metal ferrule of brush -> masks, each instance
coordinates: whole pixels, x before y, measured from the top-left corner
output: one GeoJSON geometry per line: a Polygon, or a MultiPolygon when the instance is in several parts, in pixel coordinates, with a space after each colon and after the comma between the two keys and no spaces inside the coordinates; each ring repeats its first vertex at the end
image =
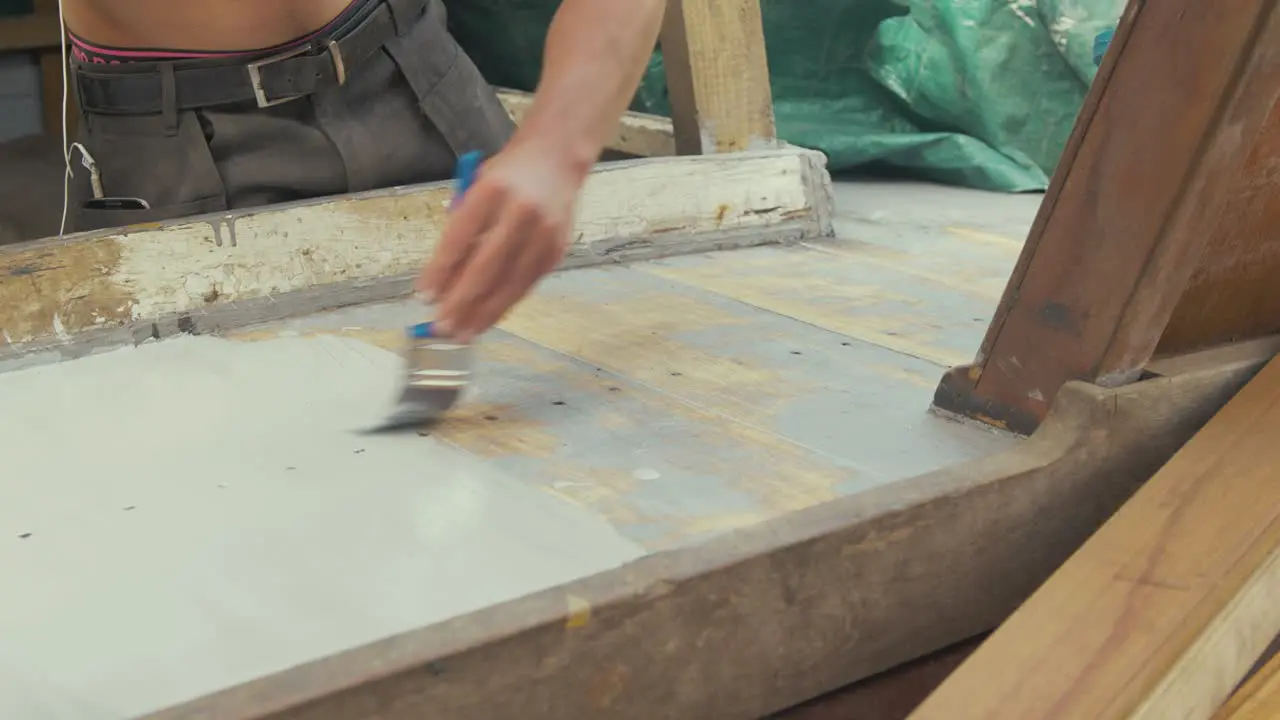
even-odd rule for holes
{"type": "Polygon", "coordinates": [[[408,351],[409,383],[412,387],[424,389],[456,390],[461,391],[470,383],[474,356],[474,346],[436,335],[430,322],[414,326],[409,329],[410,343],[408,351]]]}

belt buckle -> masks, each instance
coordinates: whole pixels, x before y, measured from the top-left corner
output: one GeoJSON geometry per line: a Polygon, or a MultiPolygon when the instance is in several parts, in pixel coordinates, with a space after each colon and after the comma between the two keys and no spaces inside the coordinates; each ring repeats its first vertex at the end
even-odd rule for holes
{"type": "MultiPolygon", "coordinates": [[[[297,48],[247,64],[247,69],[256,102],[259,108],[271,107],[302,97],[307,93],[298,93],[275,99],[268,99],[262,86],[261,67],[306,54],[313,48],[310,44],[303,44],[297,48]]],[[[330,58],[334,65],[337,82],[339,86],[345,84],[346,76],[346,68],[339,44],[335,41],[330,39],[325,48],[325,52],[330,58]]]]}
{"type": "Polygon", "coordinates": [[[247,64],[247,69],[256,101],[259,108],[264,108],[278,105],[302,97],[302,93],[290,95],[272,100],[267,97],[263,88],[260,69],[265,66],[274,64],[284,60],[303,55],[311,49],[307,43],[296,48],[247,64]]]}

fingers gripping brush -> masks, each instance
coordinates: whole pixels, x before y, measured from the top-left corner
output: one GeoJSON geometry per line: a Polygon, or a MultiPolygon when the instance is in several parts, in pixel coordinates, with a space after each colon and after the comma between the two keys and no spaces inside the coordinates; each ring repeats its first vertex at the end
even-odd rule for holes
{"type": "MultiPolygon", "coordinates": [[[[371,432],[386,432],[419,427],[438,421],[457,401],[470,382],[474,353],[473,346],[436,335],[433,322],[425,322],[406,328],[408,346],[405,356],[407,371],[406,385],[390,417],[371,432]]],[[[483,157],[480,152],[471,152],[458,157],[455,175],[454,204],[458,203],[471,185],[483,157]]]]}

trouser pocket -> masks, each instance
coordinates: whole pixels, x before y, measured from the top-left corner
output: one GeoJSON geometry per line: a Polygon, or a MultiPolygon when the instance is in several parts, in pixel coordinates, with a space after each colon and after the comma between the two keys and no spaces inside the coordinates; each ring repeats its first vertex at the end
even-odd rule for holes
{"type": "Polygon", "coordinates": [[[197,112],[187,110],[167,120],[162,116],[86,116],[81,123],[80,139],[97,171],[97,183],[92,182],[92,172],[82,164],[80,154],[74,149],[72,160],[75,177],[71,199],[73,211],[69,228],[78,232],[169,220],[227,210],[225,189],[209,149],[209,142],[197,112]],[[86,207],[86,203],[99,196],[142,200],[148,207],[144,209],[86,207]]]}
{"type": "Polygon", "coordinates": [[[493,89],[483,77],[476,66],[447,31],[444,7],[440,0],[430,0],[426,13],[412,28],[386,43],[385,47],[412,89],[424,114],[450,145],[456,155],[478,150],[488,155],[497,152],[511,136],[516,127],[493,89]]]}

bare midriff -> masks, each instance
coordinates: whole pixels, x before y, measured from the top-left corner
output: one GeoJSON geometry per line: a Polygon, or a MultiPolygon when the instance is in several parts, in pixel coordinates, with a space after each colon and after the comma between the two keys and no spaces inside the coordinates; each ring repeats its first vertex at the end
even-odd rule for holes
{"type": "Polygon", "coordinates": [[[323,28],[352,4],[351,0],[126,0],[63,0],[66,23],[69,31],[86,42],[106,48],[131,49],[165,49],[213,52],[244,52],[273,47],[298,39],[323,28]]]}

